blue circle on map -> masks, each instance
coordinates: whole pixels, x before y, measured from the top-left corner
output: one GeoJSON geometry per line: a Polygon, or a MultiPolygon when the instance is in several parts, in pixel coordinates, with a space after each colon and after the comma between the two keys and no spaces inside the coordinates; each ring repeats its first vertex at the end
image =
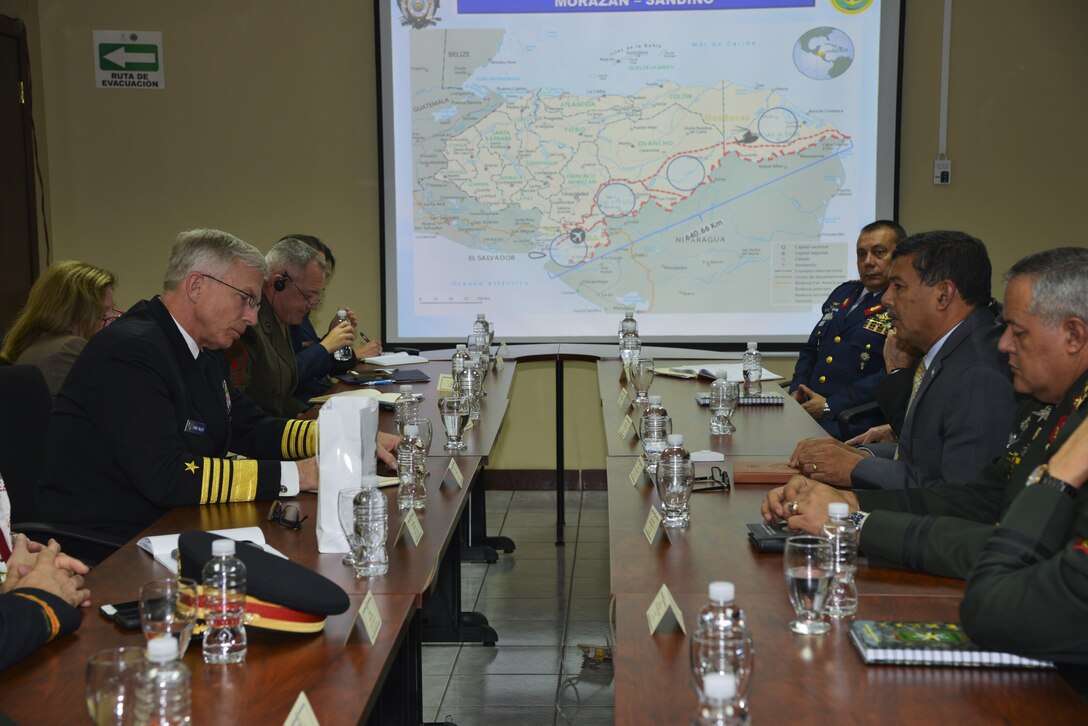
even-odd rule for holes
{"type": "Polygon", "coordinates": [[[622,217],[631,213],[635,209],[636,197],[635,193],[627,184],[615,182],[606,185],[597,193],[596,203],[601,212],[607,217],[622,217]]]}
{"type": "Polygon", "coordinates": [[[796,114],[783,107],[775,107],[763,112],[757,122],[757,129],[761,137],[770,143],[779,144],[785,143],[792,139],[796,134],[799,124],[796,114]]]}
{"type": "Polygon", "coordinates": [[[553,239],[549,246],[549,256],[554,263],[562,267],[575,267],[585,262],[588,256],[588,246],[585,242],[585,230],[576,227],[567,232],[562,234],[553,239]]]}
{"type": "Polygon", "coordinates": [[[706,177],[705,167],[701,161],[693,156],[685,155],[676,158],[669,162],[665,172],[667,181],[677,189],[683,191],[690,191],[702,184],[706,177]]]}

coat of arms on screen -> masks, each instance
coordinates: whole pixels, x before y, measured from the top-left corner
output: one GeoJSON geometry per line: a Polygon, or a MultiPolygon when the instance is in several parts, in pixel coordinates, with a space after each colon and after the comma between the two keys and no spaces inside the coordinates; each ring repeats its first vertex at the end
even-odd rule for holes
{"type": "Polygon", "coordinates": [[[440,0],[398,0],[398,4],[402,14],[402,25],[410,25],[418,30],[437,24],[438,20],[435,16],[439,6],[440,0]]]}

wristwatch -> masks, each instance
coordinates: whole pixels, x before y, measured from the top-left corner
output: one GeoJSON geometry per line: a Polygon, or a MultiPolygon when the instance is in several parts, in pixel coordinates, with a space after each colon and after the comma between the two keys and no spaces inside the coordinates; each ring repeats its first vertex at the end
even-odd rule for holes
{"type": "Polygon", "coordinates": [[[829,405],[826,400],[822,410],[821,417],[822,420],[830,420],[832,417],[832,412],[829,405]]]}
{"type": "Polygon", "coordinates": [[[868,513],[859,510],[847,515],[847,519],[853,523],[859,532],[865,519],[868,515],[868,513]]]}
{"type": "Polygon", "coordinates": [[[1049,474],[1048,469],[1048,464],[1044,463],[1036,467],[1028,476],[1025,482],[1025,488],[1035,485],[1042,485],[1055,489],[1071,498],[1075,498],[1079,490],[1068,483],[1049,474]]]}

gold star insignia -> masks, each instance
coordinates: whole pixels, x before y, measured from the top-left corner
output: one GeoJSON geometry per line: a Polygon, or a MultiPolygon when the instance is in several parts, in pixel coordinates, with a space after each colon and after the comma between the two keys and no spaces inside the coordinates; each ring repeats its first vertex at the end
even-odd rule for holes
{"type": "Polygon", "coordinates": [[[189,462],[185,463],[185,468],[188,473],[195,473],[199,468],[193,460],[189,462]]]}

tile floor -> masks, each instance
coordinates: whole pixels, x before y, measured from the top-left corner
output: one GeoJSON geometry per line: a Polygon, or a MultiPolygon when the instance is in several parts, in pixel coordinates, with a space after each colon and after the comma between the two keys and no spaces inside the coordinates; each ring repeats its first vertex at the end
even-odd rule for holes
{"type": "Polygon", "coordinates": [[[488,531],[513,537],[517,550],[509,555],[500,553],[497,564],[464,563],[462,567],[463,609],[483,612],[500,637],[495,647],[475,645],[425,645],[423,649],[424,718],[466,726],[516,724],[520,726],[612,724],[613,720],[613,682],[611,664],[583,668],[579,644],[610,645],[607,495],[605,491],[567,491],[565,546],[555,547],[555,492],[542,491],[488,491],[487,496],[488,531]]]}

